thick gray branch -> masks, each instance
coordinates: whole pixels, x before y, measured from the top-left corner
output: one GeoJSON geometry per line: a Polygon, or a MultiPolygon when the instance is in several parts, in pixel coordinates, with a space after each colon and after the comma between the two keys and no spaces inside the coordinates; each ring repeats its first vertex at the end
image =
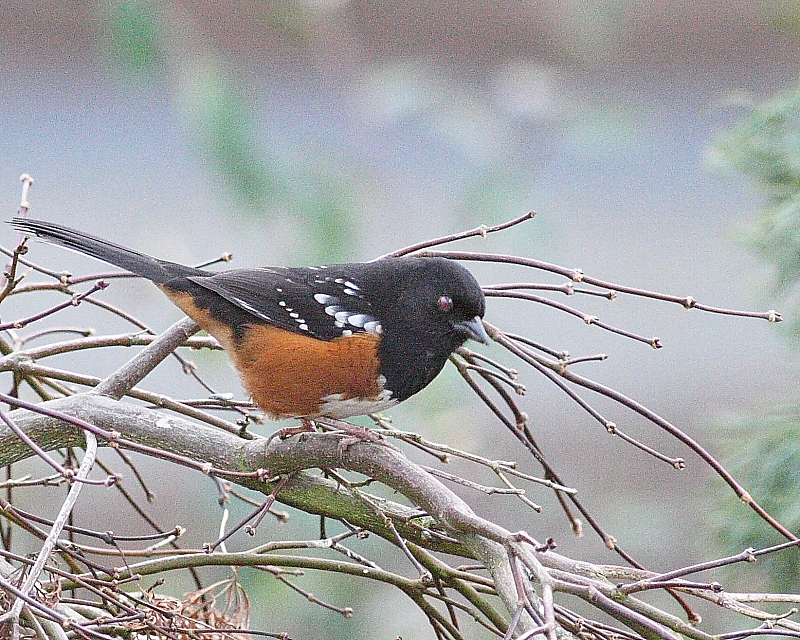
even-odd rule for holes
{"type": "MultiPolygon", "coordinates": [[[[420,512],[372,496],[392,518],[403,536],[424,547],[479,559],[490,569],[506,607],[513,613],[518,599],[504,546],[510,535],[507,530],[475,515],[468,505],[440,482],[393,448],[362,442],[343,448],[340,435],[326,433],[304,433],[285,440],[263,438],[244,440],[229,433],[164,413],[92,393],[86,393],[45,403],[47,407],[81,419],[109,432],[119,432],[125,439],[210,464],[217,468],[239,473],[267,468],[269,475],[296,474],[279,495],[280,501],[308,512],[346,520],[391,540],[393,536],[379,515],[366,508],[362,501],[339,485],[303,470],[315,468],[342,468],[370,476],[403,494],[431,517],[426,520],[414,520],[440,529],[461,541],[460,545],[422,535],[415,528],[403,526],[410,516],[420,512]]],[[[16,410],[10,414],[18,426],[46,450],[69,446],[83,446],[83,431],[62,421],[23,410],[16,410]]],[[[10,464],[31,456],[31,451],[9,430],[4,427],[0,429],[0,465],[10,464]]],[[[233,482],[268,493],[271,487],[254,478],[234,477],[233,482]]]]}
{"type": "Polygon", "coordinates": [[[159,364],[195,333],[201,329],[191,318],[185,317],[178,321],[143,349],[133,358],[103,381],[96,387],[95,391],[119,400],[159,364]]]}

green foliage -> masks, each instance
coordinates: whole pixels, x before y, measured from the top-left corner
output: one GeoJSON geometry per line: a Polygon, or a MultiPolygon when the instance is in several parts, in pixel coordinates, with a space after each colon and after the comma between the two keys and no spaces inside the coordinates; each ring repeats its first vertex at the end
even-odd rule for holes
{"type": "Polygon", "coordinates": [[[325,239],[320,245],[306,253],[305,260],[315,263],[341,262],[351,258],[352,247],[352,239],[355,235],[353,227],[353,213],[356,207],[351,193],[357,190],[352,182],[345,178],[325,175],[320,172],[313,176],[312,187],[301,201],[303,210],[309,213],[308,229],[313,238],[325,239]]]}
{"type": "MultiPolygon", "coordinates": [[[[800,409],[789,409],[764,418],[735,420],[727,427],[730,448],[726,461],[729,470],[771,515],[792,531],[800,532],[800,420],[800,409]]],[[[731,491],[720,486],[720,493],[725,496],[713,518],[721,541],[731,553],[738,553],[749,547],[759,549],[786,541],[772,530],[752,511],[742,505],[731,491]]],[[[772,588],[786,592],[796,592],[800,579],[800,556],[794,548],[760,557],[758,561],[768,569],[766,573],[771,576],[772,588]]]]}
{"type": "MultiPolygon", "coordinates": [[[[775,269],[777,281],[786,299],[795,299],[800,283],[800,85],[763,103],[752,107],[745,118],[716,143],[711,156],[719,165],[733,169],[749,177],[766,198],[765,209],[752,226],[749,242],[758,254],[775,269]]],[[[800,532],[800,412],[795,398],[786,401],[795,405],[767,418],[742,418],[732,424],[729,438],[730,449],[724,462],[733,474],[774,518],[794,532],[800,532]]],[[[721,540],[732,554],[749,547],[762,548],[784,541],[751,511],[744,517],[734,496],[728,491],[714,517],[721,540]]],[[[800,581],[800,557],[795,549],[759,558],[759,562],[768,566],[773,588],[795,592],[800,581]]],[[[792,326],[796,338],[800,337],[800,322],[795,311],[792,326]]]]}
{"type": "Polygon", "coordinates": [[[800,34],[800,7],[795,0],[778,0],[775,7],[773,16],[771,21],[773,26],[776,30],[796,34],[800,34]]]}
{"type": "Polygon", "coordinates": [[[123,69],[137,76],[154,77],[161,72],[164,61],[164,54],[159,44],[158,21],[153,4],[147,0],[120,0],[110,5],[106,18],[106,32],[113,55],[118,65],[123,69]]]}
{"type": "MultiPolygon", "coordinates": [[[[277,211],[290,211],[309,236],[306,246],[323,245],[329,248],[329,255],[322,257],[342,259],[352,251],[352,235],[348,233],[355,215],[354,200],[343,196],[344,186],[351,186],[338,162],[318,152],[315,169],[303,169],[302,175],[293,174],[285,159],[261,143],[258,134],[260,126],[242,80],[205,39],[191,27],[189,6],[175,12],[151,0],[116,0],[109,4],[102,24],[109,58],[122,76],[140,83],[145,90],[162,91],[166,87],[171,89],[176,111],[182,115],[183,126],[210,178],[225,186],[232,202],[253,215],[268,215],[277,211]],[[308,185],[309,197],[294,185],[308,185]]],[[[262,6],[264,23],[299,40],[312,31],[315,14],[305,11],[295,1],[277,2],[262,6]]]]}
{"type": "MultiPolygon", "coordinates": [[[[734,169],[748,176],[767,199],[765,210],[752,227],[750,243],[760,256],[775,268],[779,286],[784,288],[788,299],[800,282],[800,85],[792,90],[751,108],[750,113],[736,126],[717,141],[711,156],[719,165],[734,169]]],[[[792,327],[800,335],[800,325],[796,320],[792,327]]]]}
{"type": "Polygon", "coordinates": [[[253,109],[247,102],[242,91],[234,85],[231,79],[211,61],[201,61],[184,73],[179,94],[179,106],[186,117],[186,124],[219,177],[226,183],[234,197],[250,209],[260,213],[282,195],[282,189],[274,166],[265,156],[252,133],[257,129],[248,114],[253,109]]]}
{"type": "Polygon", "coordinates": [[[259,8],[262,12],[261,18],[266,28],[283,34],[289,38],[299,42],[309,42],[313,40],[320,21],[324,19],[324,13],[312,4],[290,0],[283,0],[279,2],[272,2],[264,3],[259,8]]]}
{"type": "Polygon", "coordinates": [[[775,202],[782,202],[800,193],[800,86],[753,107],[748,115],[719,141],[716,147],[717,157],[729,166],[750,176],[761,189],[775,202]]]}

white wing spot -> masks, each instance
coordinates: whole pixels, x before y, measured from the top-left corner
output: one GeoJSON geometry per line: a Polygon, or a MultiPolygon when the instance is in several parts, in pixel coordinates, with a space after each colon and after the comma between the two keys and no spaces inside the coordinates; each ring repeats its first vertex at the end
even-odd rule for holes
{"type": "Polygon", "coordinates": [[[372,333],[378,335],[382,334],[382,326],[380,322],[376,320],[371,321],[367,322],[363,325],[364,330],[368,332],[368,333],[372,333]]]}
{"type": "Polygon", "coordinates": [[[330,304],[334,304],[339,301],[337,297],[330,295],[322,293],[318,293],[313,296],[315,300],[320,304],[326,305],[330,304]]]}
{"type": "Polygon", "coordinates": [[[349,288],[344,288],[343,291],[346,295],[357,296],[359,295],[357,291],[353,289],[349,288]]]}
{"type": "Polygon", "coordinates": [[[298,328],[304,331],[308,331],[309,329],[308,325],[306,323],[302,323],[298,325],[298,328]]]}
{"type": "Polygon", "coordinates": [[[360,290],[359,286],[348,280],[344,282],[344,286],[357,291],[361,291],[360,290]]]}
{"type": "Polygon", "coordinates": [[[353,326],[360,328],[364,328],[363,327],[365,323],[373,320],[373,317],[363,314],[355,314],[351,315],[347,318],[347,322],[353,326]]]}
{"type": "Polygon", "coordinates": [[[362,328],[371,333],[381,334],[381,324],[377,319],[370,315],[353,313],[336,304],[325,307],[325,313],[335,318],[335,326],[342,327],[348,324],[354,327],[362,328]]]}
{"type": "Polygon", "coordinates": [[[342,336],[345,337],[349,337],[353,335],[353,333],[352,331],[348,329],[344,329],[342,332],[342,336]]]}
{"type": "Polygon", "coordinates": [[[286,302],[282,300],[277,304],[282,307],[286,307],[286,302]]]}

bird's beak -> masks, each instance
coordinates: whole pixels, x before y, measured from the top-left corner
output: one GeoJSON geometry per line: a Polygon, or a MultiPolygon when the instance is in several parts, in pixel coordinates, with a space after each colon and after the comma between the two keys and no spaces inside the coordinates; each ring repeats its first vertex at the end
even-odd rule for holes
{"type": "Polygon", "coordinates": [[[490,344],[491,341],[484,327],[482,319],[480,316],[475,316],[474,318],[458,323],[458,325],[471,339],[484,344],[490,344]]]}

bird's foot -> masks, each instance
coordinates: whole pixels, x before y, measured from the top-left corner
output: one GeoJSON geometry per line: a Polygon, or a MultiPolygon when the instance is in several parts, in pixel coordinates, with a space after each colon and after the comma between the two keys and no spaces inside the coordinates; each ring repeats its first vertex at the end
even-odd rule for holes
{"type": "Polygon", "coordinates": [[[396,451],[401,451],[390,443],[380,434],[367,427],[357,425],[341,420],[329,418],[324,418],[319,421],[322,427],[334,432],[342,433],[346,436],[340,441],[338,448],[340,453],[342,453],[352,446],[360,442],[366,442],[374,444],[379,444],[390,448],[396,451]]]}
{"type": "Polygon", "coordinates": [[[314,423],[309,419],[303,418],[301,420],[301,424],[295,427],[288,427],[280,429],[269,436],[267,443],[271,442],[273,439],[277,438],[280,440],[285,440],[295,435],[315,431],[314,423]]]}

